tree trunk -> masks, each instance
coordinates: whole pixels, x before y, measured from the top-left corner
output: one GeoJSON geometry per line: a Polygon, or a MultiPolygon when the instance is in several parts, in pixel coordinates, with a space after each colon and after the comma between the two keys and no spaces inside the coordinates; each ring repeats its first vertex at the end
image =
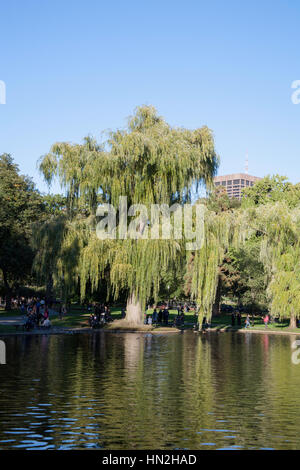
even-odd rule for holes
{"type": "Polygon", "coordinates": [[[297,328],[297,323],[296,316],[292,314],[290,318],[290,321],[289,328],[297,328]]]}
{"type": "Polygon", "coordinates": [[[215,301],[212,310],[212,316],[216,316],[220,315],[220,311],[221,293],[221,280],[219,275],[218,280],[218,285],[217,285],[215,301]]]}
{"type": "Polygon", "coordinates": [[[5,271],[1,271],[3,272],[3,278],[5,289],[5,310],[10,311],[11,309],[11,305],[12,291],[8,283],[7,278],[5,271]]]}
{"type": "Polygon", "coordinates": [[[11,300],[12,296],[11,293],[8,293],[5,298],[5,309],[6,311],[10,311],[12,309],[11,306],[11,300]]]}
{"type": "Polygon", "coordinates": [[[126,315],[126,321],[132,325],[133,326],[141,326],[143,323],[142,307],[140,302],[138,298],[137,299],[135,293],[132,293],[128,298],[127,302],[126,315]]]}
{"type": "Polygon", "coordinates": [[[46,294],[45,296],[48,302],[49,302],[50,299],[53,299],[53,278],[52,273],[50,273],[47,280],[46,287],[46,294]]]}

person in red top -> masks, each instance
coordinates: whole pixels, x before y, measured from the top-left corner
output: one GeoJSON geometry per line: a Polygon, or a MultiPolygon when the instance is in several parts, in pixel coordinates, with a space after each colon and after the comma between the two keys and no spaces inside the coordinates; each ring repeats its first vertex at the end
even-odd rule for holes
{"type": "Polygon", "coordinates": [[[49,318],[49,314],[48,309],[49,308],[45,307],[44,314],[44,320],[48,319],[49,318]]]}
{"type": "Polygon", "coordinates": [[[266,327],[267,329],[269,321],[269,317],[267,313],[264,318],[265,329],[266,327]]]}

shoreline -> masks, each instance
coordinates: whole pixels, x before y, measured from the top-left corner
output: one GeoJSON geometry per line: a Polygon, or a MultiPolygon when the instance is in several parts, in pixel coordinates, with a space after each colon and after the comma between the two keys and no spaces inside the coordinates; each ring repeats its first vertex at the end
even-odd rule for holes
{"type": "Polygon", "coordinates": [[[245,334],[249,333],[253,334],[265,334],[286,335],[293,335],[300,336],[300,330],[299,328],[299,332],[287,331],[277,331],[265,329],[256,329],[244,328],[244,327],[239,329],[229,328],[231,327],[219,328],[216,327],[212,328],[208,328],[205,330],[206,332],[225,333],[229,332],[232,333],[240,333],[245,334]]]}
{"type": "Polygon", "coordinates": [[[161,334],[174,334],[183,333],[188,331],[196,333],[200,333],[204,334],[209,333],[238,333],[245,334],[249,333],[260,334],[289,335],[300,336],[300,332],[286,331],[279,331],[259,329],[247,329],[243,328],[239,329],[226,328],[220,328],[214,327],[201,331],[190,329],[181,329],[170,327],[155,328],[153,329],[141,327],[141,328],[124,327],[120,328],[119,326],[114,328],[112,327],[95,329],[91,328],[70,328],[66,329],[60,328],[52,328],[48,330],[16,331],[14,332],[0,332],[0,337],[13,336],[24,336],[33,335],[37,336],[42,335],[61,335],[88,334],[92,334],[101,332],[106,333],[112,333],[116,334],[125,333],[161,334]]]}
{"type": "Polygon", "coordinates": [[[128,329],[123,327],[123,328],[118,327],[116,328],[100,328],[96,329],[90,328],[76,328],[64,329],[54,328],[47,330],[18,331],[12,332],[0,332],[0,338],[6,336],[21,336],[36,335],[36,336],[43,335],[70,335],[86,333],[86,334],[99,333],[101,332],[106,333],[112,333],[116,334],[125,333],[132,333],[155,334],[168,334],[181,333],[185,331],[190,331],[192,330],[177,329],[173,328],[163,329],[159,329],[132,328],[128,327],[128,329]]]}

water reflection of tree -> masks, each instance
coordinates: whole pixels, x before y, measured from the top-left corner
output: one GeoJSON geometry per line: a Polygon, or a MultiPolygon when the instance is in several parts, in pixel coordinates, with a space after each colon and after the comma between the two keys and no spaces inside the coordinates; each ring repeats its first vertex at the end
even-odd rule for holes
{"type": "MultiPolygon", "coordinates": [[[[10,338],[7,349],[10,355],[1,386],[1,410],[6,419],[0,419],[0,436],[7,436],[4,432],[14,427],[34,430],[43,437],[51,437],[54,446],[73,445],[81,447],[92,443],[101,447],[120,449],[185,447],[198,450],[206,442],[214,442],[216,446],[233,445],[262,447],[270,444],[278,448],[296,448],[300,423],[298,391],[300,384],[299,366],[291,364],[291,339],[264,335],[220,334],[200,335],[186,332],[181,335],[157,336],[138,334],[106,334],[40,337],[10,338]],[[224,430],[234,431],[234,437],[225,439],[230,433],[224,430]],[[74,442],[62,444],[70,438],[74,442]]],[[[17,435],[16,440],[25,439],[17,435]]]]}

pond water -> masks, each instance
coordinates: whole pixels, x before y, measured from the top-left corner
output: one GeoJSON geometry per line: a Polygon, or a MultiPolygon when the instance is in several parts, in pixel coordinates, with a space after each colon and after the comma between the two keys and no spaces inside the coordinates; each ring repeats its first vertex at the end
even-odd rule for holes
{"type": "Polygon", "coordinates": [[[294,365],[291,360],[293,336],[279,336],[262,334],[210,333],[200,335],[190,332],[180,334],[158,335],[126,333],[122,334],[100,332],[93,334],[38,336],[18,336],[6,337],[7,365],[0,365],[0,449],[240,449],[300,449],[300,365],[294,365]]]}

